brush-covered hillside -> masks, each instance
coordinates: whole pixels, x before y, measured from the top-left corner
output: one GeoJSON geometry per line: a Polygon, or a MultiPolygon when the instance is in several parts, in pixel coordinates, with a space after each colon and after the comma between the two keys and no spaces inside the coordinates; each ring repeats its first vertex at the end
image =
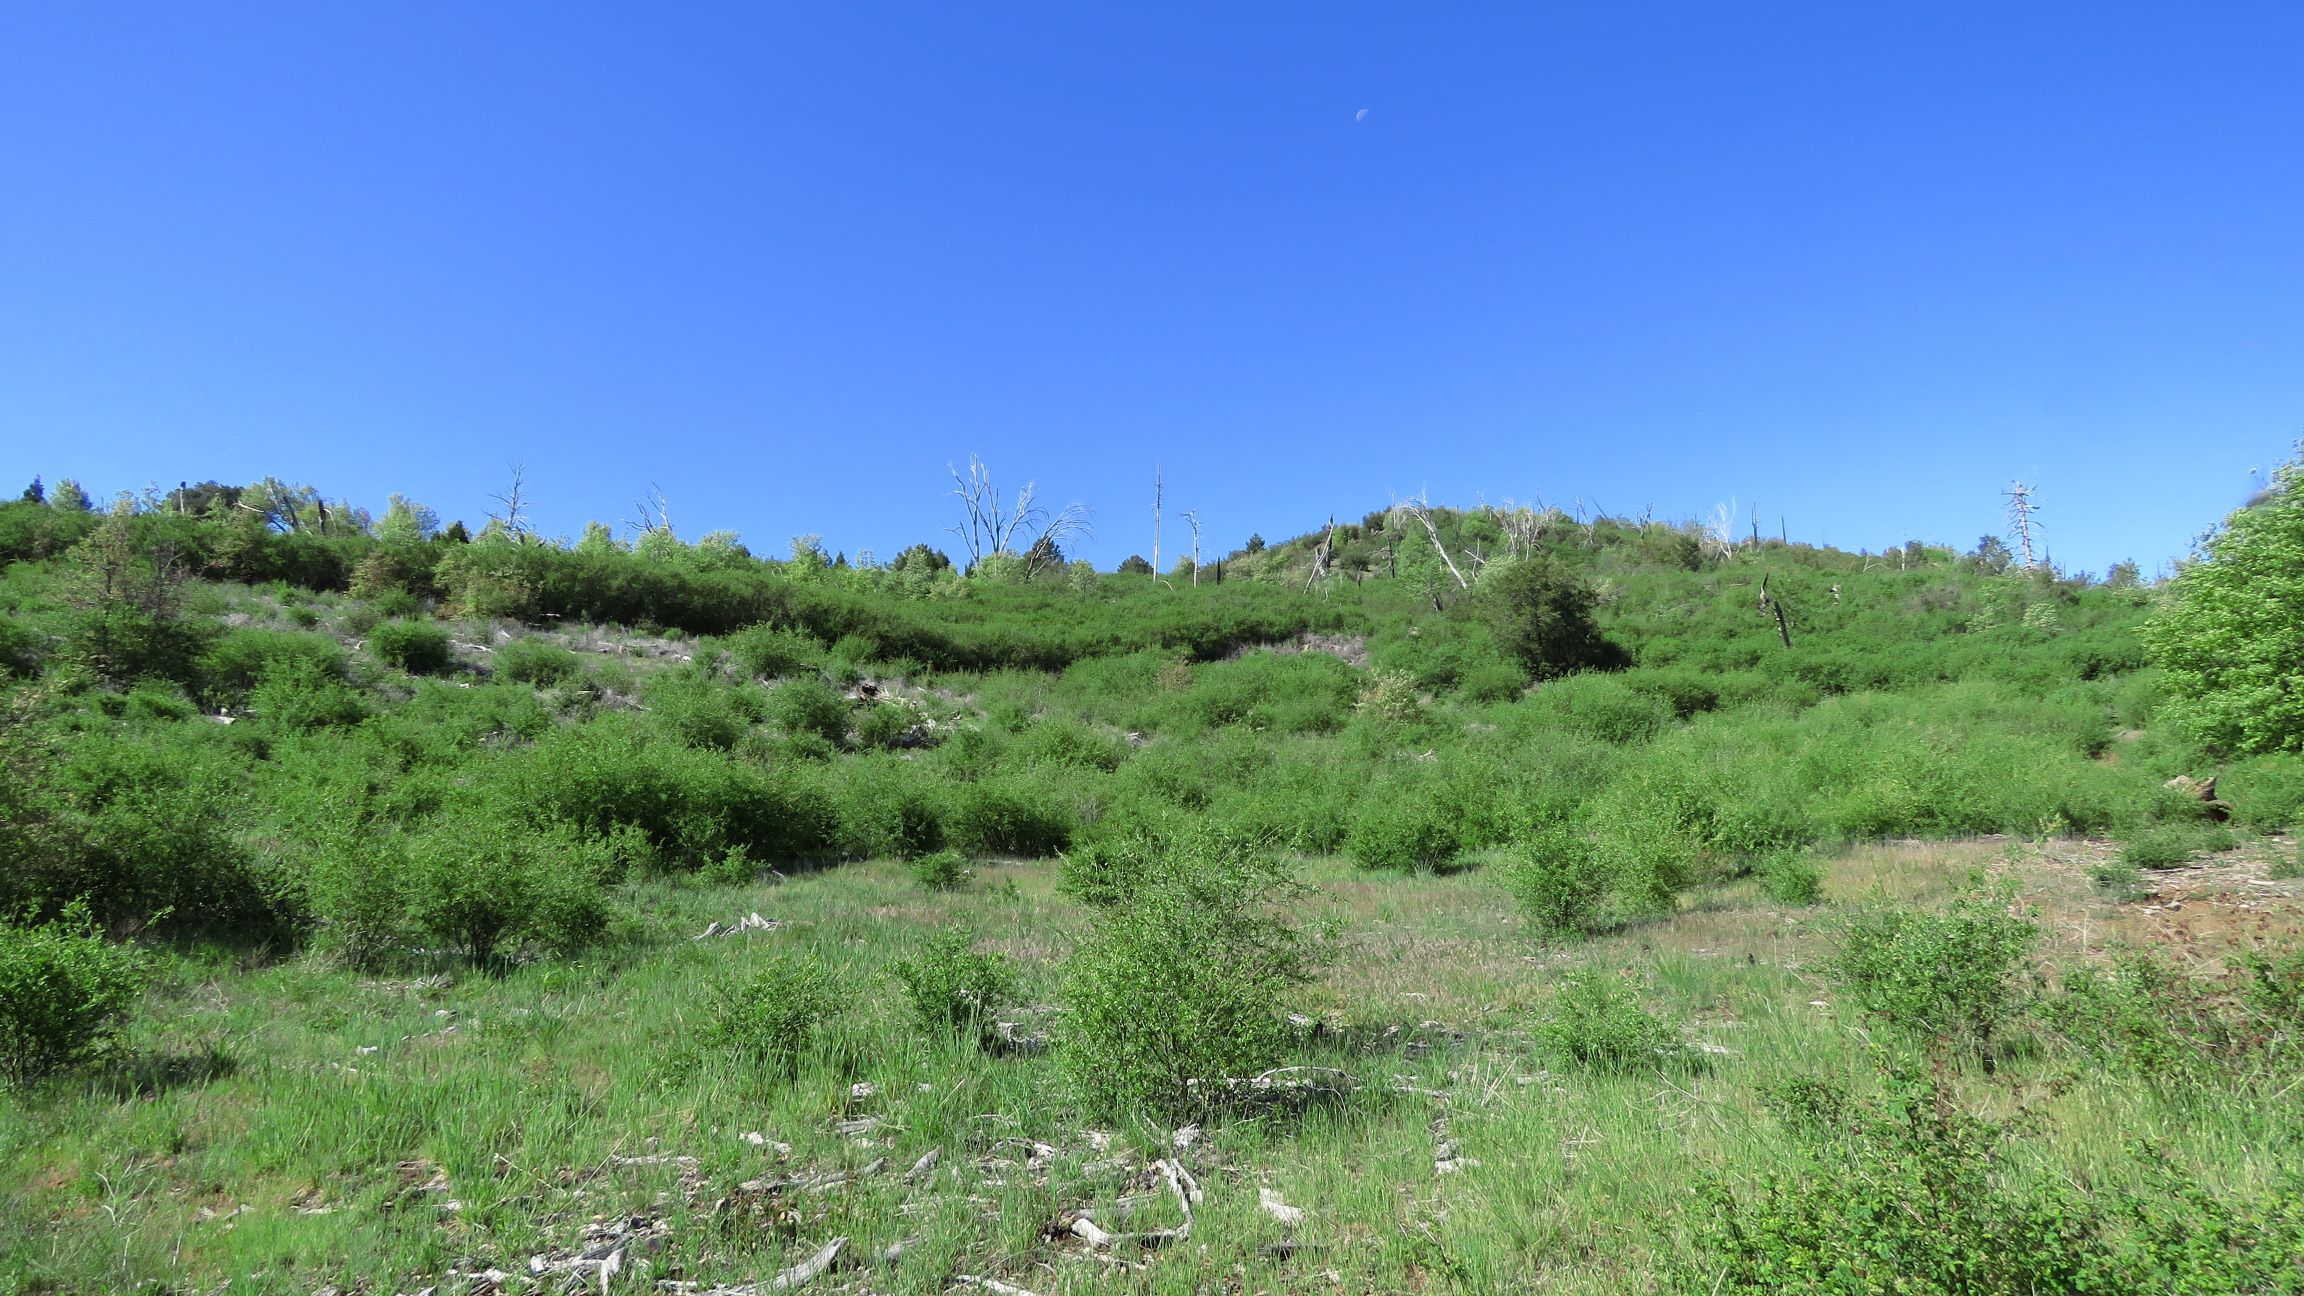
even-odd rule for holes
{"type": "Polygon", "coordinates": [[[1521,509],[1396,508],[1169,570],[1094,571],[1046,543],[851,561],[810,539],[763,560],[725,533],[543,540],[511,519],[471,535],[396,497],[381,517],[273,482],[90,507],[75,488],[0,505],[0,906],[0,1102],[0,1290],[601,1290],[1054,1289],[1121,1281],[1145,1290],[2296,1290],[2304,1270],[2247,1257],[2298,1241],[2296,1136],[2262,1120],[2304,1059],[2291,825],[2304,815],[2304,731],[2279,717],[2296,664],[2279,557],[2304,501],[2276,491],[2167,587],[2021,568],[1998,542],[1853,553],[1691,526],[1521,509]],[[2104,944],[2199,860],[2265,903],[2179,960],[2104,944]],[[1886,1207],[1915,1193],[1934,1203],[1921,1230],[1886,1207]]]}

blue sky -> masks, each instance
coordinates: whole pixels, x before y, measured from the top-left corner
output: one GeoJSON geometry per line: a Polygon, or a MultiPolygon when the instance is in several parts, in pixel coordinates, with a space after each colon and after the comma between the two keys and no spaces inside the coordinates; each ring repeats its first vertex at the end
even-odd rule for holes
{"type": "Polygon", "coordinates": [[[391,489],[476,521],[519,460],[549,531],[618,520],[656,482],[685,534],[726,526],[772,554],[799,532],[887,556],[949,522],[945,463],[981,453],[1001,478],[1094,508],[1099,566],[1148,548],[1155,459],[1172,509],[1198,508],[1214,546],[1293,533],[1421,491],[1440,503],[1515,498],[1689,518],[1733,496],[1797,538],[1861,548],[1998,531],[2007,483],[2037,481],[2055,558],[2074,569],[2177,557],[2304,433],[2304,7],[2285,5],[470,5],[18,4],[0,14],[0,480],[75,475],[97,490],[276,474],[378,507],[391,489]]]}

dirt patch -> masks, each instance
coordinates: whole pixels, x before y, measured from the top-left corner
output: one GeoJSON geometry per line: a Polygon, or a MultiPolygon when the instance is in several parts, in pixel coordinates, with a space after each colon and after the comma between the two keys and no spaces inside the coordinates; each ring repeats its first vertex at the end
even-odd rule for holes
{"type": "Polygon", "coordinates": [[[1355,667],[1365,667],[1370,659],[1365,638],[1360,636],[1326,635],[1307,632],[1293,639],[1274,643],[1253,643],[1239,645],[1224,655],[1223,660],[1236,660],[1251,653],[1261,651],[1284,655],[1307,652],[1323,653],[1338,658],[1355,667]]]}

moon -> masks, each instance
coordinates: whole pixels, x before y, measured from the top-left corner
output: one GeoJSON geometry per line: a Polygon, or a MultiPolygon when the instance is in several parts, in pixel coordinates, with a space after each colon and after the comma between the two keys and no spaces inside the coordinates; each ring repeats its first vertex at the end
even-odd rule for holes
{"type": "Polygon", "coordinates": [[[1356,111],[1354,118],[1355,123],[1360,123],[1365,121],[1369,113],[1369,109],[1363,108],[1356,111]]]}

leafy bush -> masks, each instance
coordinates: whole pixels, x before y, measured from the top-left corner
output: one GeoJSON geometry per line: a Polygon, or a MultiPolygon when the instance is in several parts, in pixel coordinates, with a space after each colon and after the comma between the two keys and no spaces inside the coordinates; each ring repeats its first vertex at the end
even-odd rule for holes
{"type": "Polygon", "coordinates": [[[2093,1068],[2111,1068],[2163,1087],[2236,1080],[2262,1064],[2304,1055],[2304,996],[2304,953],[2276,961],[2255,953],[2242,960],[2245,976],[2238,984],[2189,972],[2156,950],[2120,951],[2109,970],[2077,966],[2066,971],[2062,993],[2042,1000],[2042,1016],[2061,1049],[2093,1068]]]}
{"type": "Polygon", "coordinates": [[[1061,852],[1070,840],[1075,820],[1066,807],[1052,799],[1044,786],[1008,777],[982,780],[955,788],[945,828],[948,841],[956,848],[973,856],[1053,857],[1061,852]]]}
{"type": "Polygon", "coordinates": [[[1275,909],[1301,890],[1276,860],[1205,830],[1171,841],[1159,868],[1144,875],[1122,903],[1099,909],[1092,927],[1065,965],[1059,1069],[1086,1106],[1100,1116],[1180,1117],[1216,1104],[1224,1081],[1257,1075],[1280,1062],[1290,1039],[1281,1017],[1282,995],[1305,980],[1317,951],[1312,939],[1275,909]]]}
{"type": "Polygon", "coordinates": [[[1059,858],[1059,889],[1092,906],[1118,905],[1128,899],[1154,869],[1163,846],[1158,838],[1141,831],[1120,833],[1105,832],[1087,841],[1072,843],[1059,858]]]}
{"type": "Polygon", "coordinates": [[[1479,585],[1480,612],[1498,646],[1539,681],[1584,669],[1614,669],[1629,664],[1629,654],[1604,637],[1593,616],[1598,600],[1588,585],[1570,569],[1550,558],[1527,558],[1490,568],[1479,585]]]}
{"type": "Polygon", "coordinates": [[[789,734],[813,736],[836,747],[844,744],[848,732],[851,708],[847,700],[820,677],[811,674],[780,683],[770,696],[770,714],[789,734]]]}
{"type": "Polygon", "coordinates": [[[1803,851],[1785,850],[1772,853],[1763,859],[1756,871],[1765,892],[1772,898],[1784,904],[1807,906],[1817,904],[1822,899],[1823,869],[1813,856],[1803,851]]]}
{"type": "Polygon", "coordinates": [[[376,625],[367,635],[367,646],[382,662],[413,674],[426,675],[447,673],[453,665],[448,633],[427,621],[395,620],[376,625]]]}
{"type": "Polygon", "coordinates": [[[494,670],[507,679],[540,687],[562,684],[582,675],[582,663],[576,652],[538,638],[520,638],[502,646],[493,655],[494,670]]]}
{"type": "Polygon", "coordinates": [[[685,746],[725,751],[734,747],[755,721],[765,716],[766,708],[756,686],[747,684],[731,687],[707,671],[690,668],[660,673],[646,683],[641,693],[655,724],[685,746]]]}
{"type": "Polygon", "coordinates": [[[1628,975],[1587,968],[1568,972],[1536,1018],[1535,1035],[1546,1052],[1563,1061],[1600,1070],[1644,1069],[1685,1061],[1688,1055],[1675,1028],[1640,1004],[1642,984],[1628,975]]]}
{"type": "Polygon", "coordinates": [[[1591,675],[1559,679],[1543,685],[1525,706],[1574,733],[1612,744],[1642,743],[1651,739],[1673,718],[1669,704],[1614,677],[1591,675]]]}
{"type": "Polygon", "coordinates": [[[74,902],[55,920],[38,924],[0,921],[0,1080],[22,1086],[105,1055],[116,1046],[143,992],[146,976],[145,961],[136,949],[105,940],[85,904],[74,902]]]}
{"type": "Polygon", "coordinates": [[[1590,843],[1564,828],[1552,827],[1540,830],[1519,848],[1505,875],[1523,916],[1541,937],[1580,937],[1599,928],[1602,923],[1613,881],[1607,861],[1590,843]]]}
{"type": "Polygon", "coordinates": [[[929,889],[941,891],[957,889],[966,883],[971,876],[966,857],[958,851],[947,849],[917,856],[909,861],[909,871],[916,880],[929,889]]]}
{"type": "Polygon", "coordinates": [[[1399,789],[1373,795],[1355,816],[1345,842],[1345,853],[1361,868],[1413,871],[1444,869],[1458,857],[1461,848],[1456,824],[1442,806],[1413,789],[1399,789]]]}
{"type": "Polygon", "coordinates": [[[1979,878],[1940,912],[1876,901],[1844,926],[1830,969],[1864,1010],[1919,1040],[1957,1044],[1974,1050],[1990,1067],[1995,1033],[2022,1013],[2031,997],[2025,967],[2041,932],[2030,916],[2014,913],[2013,885],[1985,886],[1979,878]]]}
{"type": "Polygon", "coordinates": [[[344,827],[326,834],[316,845],[306,876],[308,903],[317,922],[318,945],[339,961],[357,967],[379,967],[404,946],[412,932],[409,913],[413,868],[406,844],[399,834],[371,834],[344,827]]]}
{"type": "Polygon", "coordinates": [[[2203,854],[2231,849],[2236,843],[2233,834],[2221,825],[2202,821],[2186,821],[2152,825],[2136,831],[2122,844],[2119,857],[2122,863],[2138,868],[2160,869],[2180,866],[2203,854]]]}
{"type": "Polygon", "coordinates": [[[762,624],[748,627],[725,638],[722,643],[751,676],[760,679],[781,679],[815,671],[825,662],[824,650],[814,641],[799,633],[762,624]]]}
{"type": "Polygon", "coordinates": [[[249,706],[267,730],[283,733],[313,729],[355,726],[368,716],[368,707],[358,692],[349,687],[339,674],[331,672],[319,659],[284,654],[267,661],[261,678],[249,697],[249,706]]]}
{"type": "Polygon", "coordinates": [[[1002,955],[974,950],[974,932],[965,926],[942,929],[930,936],[916,957],[894,963],[890,972],[904,989],[917,1021],[926,1031],[968,1037],[987,1047],[997,1040],[998,1013],[1012,1000],[1017,980],[1014,966],[1002,955]]]}
{"type": "Polygon", "coordinates": [[[2169,584],[2163,608],[2142,630],[2145,644],[2162,671],[2167,700],[2164,710],[2206,746],[2242,753],[2304,752],[2304,458],[2279,467],[2273,486],[2258,501],[2231,514],[2203,546],[2204,560],[2187,565],[2169,584]]]}
{"type": "Polygon", "coordinates": [[[615,866],[606,845],[561,833],[525,831],[494,816],[473,815],[448,820],[408,843],[410,865],[406,880],[407,919],[415,931],[456,948],[474,963],[492,962],[527,944],[552,954],[570,953],[600,937],[608,922],[608,903],[602,882],[615,866]]]}
{"type": "Polygon", "coordinates": [[[324,635],[241,628],[225,632],[204,653],[197,667],[201,694],[211,705],[220,706],[244,700],[267,674],[288,661],[305,665],[302,678],[343,680],[348,655],[336,641],[324,635]]]}
{"type": "Polygon", "coordinates": [[[1779,1092],[1774,1103],[1784,1124],[1807,1137],[1810,1146],[1796,1174],[1763,1169],[1741,1195],[1726,1180],[1714,1179],[1702,1189],[1705,1212],[1696,1241],[1703,1260],[1688,1289],[1760,1296],[1789,1291],[1844,1293],[1907,1292],[1962,1296],[2020,1292],[2045,1295],[2145,1289],[2125,1284],[2102,1232],[2105,1218],[2087,1199],[2052,1181],[2037,1185],[2013,1180],[1998,1162],[2006,1130],[1962,1113],[1943,1081],[1892,1071],[1885,1102],[1861,1105],[1841,1089],[1808,1081],[1779,1092]]]}
{"type": "Polygon", "coordinates": [[[745,982],[717,982],[709,992],[710,1008],[695,1040],[700,1047],[734,1053],[774,1071],[787,1074],[794,1072],[816,1041],[821,1026],[836,1015],[842,1002],[831,973],[821,965],[799,956],[785,955],[770,962],[745,982]]]}

